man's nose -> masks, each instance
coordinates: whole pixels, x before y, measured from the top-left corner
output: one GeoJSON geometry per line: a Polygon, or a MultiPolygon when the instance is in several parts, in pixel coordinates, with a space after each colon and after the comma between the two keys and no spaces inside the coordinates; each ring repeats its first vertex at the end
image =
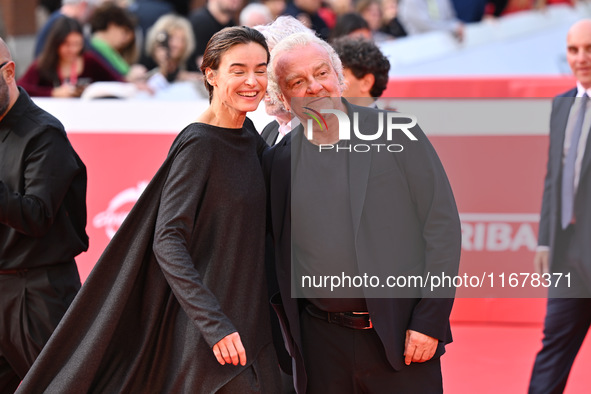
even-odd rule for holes
{"type": "Polygon", "coordinates": [[[590,60],[591,56],[591,52],[587,51],[589,50],[582,49],[577,52],[575,59],[578,62],[586,62],[590,60]]]}
{"type": "Polygon", "coordinates": [[[313,95],[318,93],[319,92],[323,89],[323,86],[314,78],[312,78],[307,87],[308,93],[313,95]]]}

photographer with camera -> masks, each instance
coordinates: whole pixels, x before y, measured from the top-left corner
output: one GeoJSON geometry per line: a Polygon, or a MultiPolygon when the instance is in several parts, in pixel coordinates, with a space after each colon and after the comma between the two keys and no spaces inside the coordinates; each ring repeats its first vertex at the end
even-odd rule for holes
{"type": "Polygon", "coordinates": [[[202,77],[200,73],[196,72],[191,72],[186,70],[186,61],[192,52],[195,46],[194,38],[191,26],[187,19],[173,14],[169,14],[160,17],[148,33],[146,43],[146,51],[158,66],[149,72],[150,76],[148,84],[153,90],[157,91],[167,87],[170,83],[188,81],[195,82],[196,89],[202,85],[202,77]]]}

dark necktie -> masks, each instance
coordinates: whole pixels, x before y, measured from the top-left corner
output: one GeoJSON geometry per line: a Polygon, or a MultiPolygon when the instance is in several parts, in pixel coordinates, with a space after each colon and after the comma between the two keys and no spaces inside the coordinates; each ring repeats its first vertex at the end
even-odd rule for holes
{"type": "Polygon", "coordinates": [[[582,131],[587,102],[589,98],[586,93],[580,98],[580,104],[576,116],[576,120],[571,138],[570,146],[567,153],[564,161],[562,177],[562,201],[561,220],[562,228],[565,229],[571,223],[573,216],[574,194],[575,165],[577,154],[578,146],[582,131]]]}

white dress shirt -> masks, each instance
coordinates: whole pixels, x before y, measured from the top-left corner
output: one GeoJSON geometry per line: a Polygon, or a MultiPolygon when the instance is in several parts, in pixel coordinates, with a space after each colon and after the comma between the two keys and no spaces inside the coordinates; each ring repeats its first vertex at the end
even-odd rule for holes
{"type": "MultiPolygon", "coordinates": [[[[591,100],[588,100],[585,112],[582,131],[577,149],[577,154],[575,164],[574,189],[575,196],[579,182],[582,163],[585,152],[586,144],[591,126],[591,117],[589,114],[589,109],[591,106],[591,100]]],[[[575,100],[574,104],[571,107],[565,133],[565,136],[563,148],[563,165],[567,153],[571,144],[572,137],[579,107],[580,100],[575,100]]],[[[577,98],[581,98],[585,92],[591,99],[591,89],[586,90],[577,82],[577,98]]]]}

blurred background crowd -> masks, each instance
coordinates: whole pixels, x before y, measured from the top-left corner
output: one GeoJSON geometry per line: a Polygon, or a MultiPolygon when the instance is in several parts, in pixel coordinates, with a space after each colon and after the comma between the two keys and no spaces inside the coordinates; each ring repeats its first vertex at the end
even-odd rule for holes
{"type": "Polygon", "coordinates": [[[343,36],[362,38],[373,42],[381,48],[393,66],[397,63],[386,48],[395,41],[412,41],[416,37],[435,32],[449,36],[445,45],[438,44],[417,46],[414,56],[429,56],[429,52],[438,53],[444,45],[466,46],[470,39],[469,27],[481,25],[494,26],[498,19],[524,11],[544,13],[554,5],[564,5],[575,8],[587,4],[587,0],[259,0],[0,0],[0,36],[6,39],[16,60],[19,83],[34,97],[80,97],[91,83],[105,81],[120,83],[99,86],[85,95],[127,97],[142,92],[152,95],[169,87],[171,83],[180,82],[198,97],[206,97],[201,81],[200,62],[207,42],[214,33],[226,26],[241,25],[253,26],[268,24],[281,15],[293,15],[324,39],[333,42],[343,36]]]}

